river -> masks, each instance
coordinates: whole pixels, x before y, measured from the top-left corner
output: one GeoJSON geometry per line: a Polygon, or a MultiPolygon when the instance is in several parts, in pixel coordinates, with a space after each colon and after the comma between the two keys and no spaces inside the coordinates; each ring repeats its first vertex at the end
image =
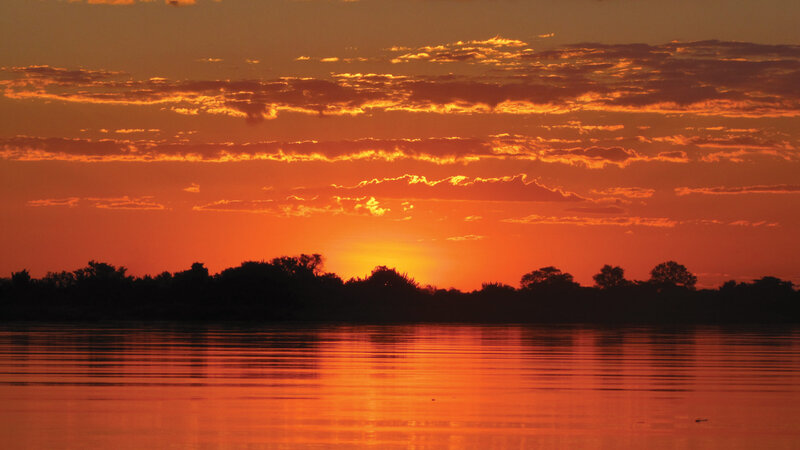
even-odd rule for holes
{"type": "Polygon", "coordinates": [[[0,324],[0,449],[319,448],[510,448],[787,449],[800,447],[800,329],[695,327],[675,329],[650,327],[419,325],[395,326],[305,325],[172,325],[0,324]]]}

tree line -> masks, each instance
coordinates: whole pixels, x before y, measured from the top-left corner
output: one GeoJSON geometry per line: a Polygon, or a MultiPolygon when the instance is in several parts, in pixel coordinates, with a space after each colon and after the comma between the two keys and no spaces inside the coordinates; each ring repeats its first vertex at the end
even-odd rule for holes
{"type": "Polygon", "coordinates": [[[429,321],[444,322],[486,322],[683,323],[800,323],[800,295],[791,282],[768,276],[749,282],[728,281],[716,289],[696,289],[697,278],[685,266],[670,260],[654,266],[647,281],[627,280],[621,266],[604,265],[594,277],[594,287],[584,287],[575,282],[572,275],[549,265],[522,275],[519,288],[501,283],[484,283],[480,289],[469,292],[420,285],[406,274],[385,266],[377,266],[368,277],[345,280],[333,273],[323,271],[323,256],[302,254],[294,257],[285,256],[266,261],[247,261],[212,275],[202,263],[194,263],[188,270],[135,277],[128,275],[127,268],[90,260],[87,266],[73,271],[51,272],[38,279],[32,278],[27,270],[12,273],[9,278],[0,278],[0,320],[219,320],[401,322],[429,321]]]}

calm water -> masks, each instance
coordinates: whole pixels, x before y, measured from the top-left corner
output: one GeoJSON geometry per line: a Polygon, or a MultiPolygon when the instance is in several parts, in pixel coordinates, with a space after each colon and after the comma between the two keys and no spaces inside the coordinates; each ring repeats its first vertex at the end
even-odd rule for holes
{"type": "Polygon", "coordinates": [[[602,328],[421,325],[417,326],[213,327],[93,327],[87,326],[0,326],[0,448],[74,448],[78,449],[359,447],[390,448],[720,448],[800,448],[800,330],[694,328],[676,331],[653,328],[606,329],[602,328]]]}

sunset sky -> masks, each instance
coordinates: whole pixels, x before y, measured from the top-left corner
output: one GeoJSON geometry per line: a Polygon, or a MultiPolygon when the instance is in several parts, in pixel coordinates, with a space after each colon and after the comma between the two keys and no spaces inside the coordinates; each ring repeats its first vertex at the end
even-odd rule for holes
{"type": "Polygon", "coordinates": [[[796,0],[357,0],[152,0],[2,0],[0,10],[0,275],[26,268],[36,277],[49,271],[74,270],[92,259],[126,266],[133,275],[186,269],[195,261],[204,262],[212,273],[241,262],[302,253],[323,253],[327,269],[345,277],[364,276],[381,263],[441,288],[479,289],[481,282],[498,281],[517,286],[522,273],[547,265],[558,266],[586,286],[604,263],[623,266],[629,279],[646,279],[652,266],[673,258],[698,275],[700,287],[714,287],[729,279],[745,281],[771,274],[800,284],[800,3],[796,0]]]}

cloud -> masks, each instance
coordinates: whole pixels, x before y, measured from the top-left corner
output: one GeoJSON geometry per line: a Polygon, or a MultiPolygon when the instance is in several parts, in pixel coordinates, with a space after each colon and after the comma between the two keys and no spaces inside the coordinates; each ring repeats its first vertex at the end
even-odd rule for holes
{"type": "Polygon", "coordinates": [[[721,136],[700,135],[692,136],[685,136],[681,134],[672,136],[654,137],[650,140],[654,142],[664,142],[684,146],[694,146],[698,148],[727,149],[749,149],[753,150],[770,149],[783,149],[790,150],[794,148],[788,141],[779,141],[762,137],[755,134],[758,131],[748,130],[741,130],[748,134],[726,133],[721,136]]]}
{"type": "Polygon", "coordinates": [[[451,43],[413,48],[401,47],[394,47],[388,50],[397,54],[390,59],[391,63],[404,63],[418,61],[441,63],[464,62],[487,64],[497,64],[504,61],[519,59],[524,54],[530,54],[534,51],[525,47],[529,45],[521,40],[503,38],[498,36],[485,40],[459,41],[451,43]]]}
{"type": "Polygon", "coordinates": [[[297,112],[309,114],[347,115],[360,114],[386,103],[393,94],[387,90],[381,91],[370,90],[359,86],[346,86],[331,80],[285,77],[268,81],[244,81],[224,80],[202,81],[173,81],[156,77],[145,80],[127,80],[123,82],[111,78],[119,78],[124,74],[104,71],[70,70],[45,66],[13,67],[3,70],[18,76],[14,79],[0,81],[5,97],[19,99],[43,99],[77,103],[126,105],[130,106],[159,105],[180,113],[202,113],[239,117],[255,122],[276,117],[279,112],[297,112]]]}
{"type": "Polygon", "coordinates": [[[543,216],[534,214],[519,218],[511,218],[502,220],[502,222],[524,224],[563,225],[590,226],[618,226],[622,227],[639,226],[663,228],[669,228],[674,227],[680,223],[675,220],[667,218],[655,218],[631,216],[619,217],[594,217],[572,216],[543,216]]]}
{"type": "MultiPolygon", "coordinates": [[[[84,198],[83,200],[90,202],[92,207],[103,209],[132,210],[164,210],[165,206],[163,204],[156,202],[152,196],[132,197],[125,196],[121,197],[92,197],[84,198]]],[[[27,202],[28,206],[38,207],[65,206],[72,208],[78,206],[81,201],[80,197],[68,197],[66,198],[31,200],[27,202]]]]}
{"type": "Polygon", "coordinates": [[[469,235],[459,236],[455,236],[446,238],[447,241],[454,241],[458,242],[469,241],[474,241],[481,240],[485,238],[486,237],[481,235],[467,234],[469,235]]]}
{"type": "Polygon", "coordinates": [[[200,185],[196,183],[191,183],[191,185],[185,188],[182,190],[190,193],[199,193],[200,191],[200,185]]]}
{"type": "Polygon", "coordinates": [[[274,213],[278,210],[275,204],[272,200],[218,200],[213,202],[200,205],[195,205],[192,209],[196,211],[231,212],[266,213],[274,213]]]}
{"type": "MultiPolygon", "coordinates": [[[[13,78],[1,81],[4,95],[9,98],[57,100],[67,102],[130,105],[160,105],[177,113],[224,115],[260,122],[288,112],[321,115],[362,115],[381,111],[438,114],[533,114],[587,111],[707,115],[729,117],[800,117],[800,46],[713,41],[675,42],[658,45],[634,44],[581,44],[538,52],[528,48],[525,42],[497,37],[491,39],[466,41],[407,49],[396,47],[387,51],[392,61],[444,63],[455,65],[453,73],[445,75],[403,75],[364,73],[338,73],[326,78],[284,77],[267,80],[174,80],[159,78],[119,80],[126,75],[109,71],[34,66],[3,68],[13,78]],[[482,74],[473,69],[458,70],[460,64],[486,66],[482,74]]],[[[331,55],[317,61],[374,61],[369,57],[344,58],[331,55]]],[[[698,145],[716,145],[710,141],[698,145]]],[[[311,60],[307,55],[296,59],[311,60]]]]}
{"type": "Polygon", "coordinates": [[[126,128],[124,129],[118,129],[114,130],[115,133],[120,134],[145,133],[148,132],[156,133],[160,131],[159,129],[149,129],[135,128],[137,129],[131,128],[126,128]]]}
{"type": "Polygon", "coordinates": [[[550,188],[528,179],[525,174],[499,177],[470,177],[458,175],[430,181],[425,176],[406,174],[398,177],[365,180],[353,186],[332,186],[338,192],[357,192],[372,196],[386,198],[452,200],[493,201],[550,202],[572,202],[584,200],[579,195],[556,188],[550,188]]]}
{"type": "MultiPolygon", "coordinates": [[[[543,186],[534,181],[528,181],[525,175],[489,178],[454,176],[434,180],[430,180],[423,176],[406,174],[400,177],[365,180],[352,186],[333,185],[317,187],[299,187],[287,192],[270,189],[271,199],[226,199],[195,205],[192,209],[199,211],[259,213],[287,217],[307,217],[320,214],[345,215],[361,215],[375,217],[385,217],[395,220],[409,220],[408,212],[416,209],[413,200],[492,202],[504,201],[523,202],[578,202],[583,199],[575,194],[543,186]]],[[[481,220],[480,216],[467,216],[466,221],[481,220]]]]}
{"type": "Polygon", "coordinates": [[[649,159],[632,149],[627,149],[620,147],[589,147],[587,148],[557,149],[547,150],[539,153],[541,158],[546,161],[555,161],[583,165],[593,168],[601,168],[607,165],[615,165],[623,167],[634,161],[639,161],[649,159]]]}
{"type": "MultiPolygon", "coordinates": [[[[733,162],[742,162],[755,156],[763,156],[783,159],[787,161],[793,161],[800,160],[797,144],[787,139],[785,135],[761,129],[733,129],[720,126],[700,128],[688,127],[687,130],[695,130],[709,133],[687,136],[680,134],[647,138],[640,136],[639,141],[647,143],[660,143],[701,150],[717,150],[710,153],[704,152],[700,153],[700,160],[706,162],[728,161],[733,162]]],[[[668,152],[667,155],[675,152],[668,152]]]]}
{"type": "Polygon", "coordinates": [[[55,206],[66,206],[71,208],[77,206],[80,200],[80,197],[69,197],[65,198],[49,199],[31,200],[27,202],[28,206],[38,207],[55,206]]]}
{"type": "Polygon", "coordinates": [[[760,185],[733,187],[718,186],[714,187],[699,187],[695,188],[685,187],[679,187],[674,189],[676,195],[681,196],[694,194],[713,195],[729,195],[752,194],[800,194],[800,185],[778,184],[780,185],[760,185]]]}
{"type": "Polygon", "coordinates": [[[579,147],[557,148],[558,145],[574,145],[568,143],[542,142],[540,138],[501,135],[483,139],[471,138],[375,139],[371,138],[335,141],[255,142],[251,143],[210,143],[170,142],[159,140],[49,138],[22,136],[0,139],[0,158],[10,160],[56,160],[90,162],[125,161],[147,162],[152,161],[197,161],[216,162],[261,160],[292,163],[301,162],[384,161],[412,160],[437,164],[469,163],[487,159],[514,160],[538,160],[550,163],[561,163],[596,169],[610,166],[627,167],[630,163],[653,161],[684,162],[689,160],[684,152],[676,152],[669,158],[663,155],[647,156],[634,150],[620,147],[579,147]]]}
{"type": "Polygon", "coordinates": [[[233,200],[225,199],[193,206],[193,211],[228,212],[267,214],[284,217],[307,217],[320,214],[343,215],[360,215],[378,217],[386,216],[391,210],[373,197],[316,196],[310,197],[303,197],[295,195],[290,195],[280,199],[244,200],[235,199],[233,200]]]}
{"type": "Polygon", "coordinates": [[[610,132],[622,130],[626,127],[622,124],[608,125],[584,125],[581,121],[571,120],[565,124],[553,125],[542,125],[542,127],[549,130],[560,129],[570,129],[578,131],[581,134],[587,134],[591,132],[602,131],[608,131],[610,132]]]}
{"type": "Polygon", "coordinates": [[[122,196],[124,197],[108,198],[94,198],[92,197],[85,199],[94,203],[94,207],[101,209],[130,210],[165,210],[165,205],[155,202],[152,196],[136,197],[132,198],[128,196],[122,196]]]}
{"type": "Polygon", "coordinates": [[[673,228],[680,225],[709,226],[762,227],[776,227],[780,226],[778,222],[742,220],[724,221],[716,219],[699,219],[679,220],[661,217],[622,216],[618,217],[569,216],[544,216],[534,214],[523,217],[503,219],[501,222],[521,224],[546,225],[604,226],[632,227],[637,226],[660,228],[673,228]]]}
{"type": "Polygon", "coordinates": [[[353,198],[351,197],[345,197],[333,196],[336,203],[341,206],[343,210],[351,210],[357,213],[362,213],[374,216],[384,216],[391,209],[380,206],[382,205],[374,196],[353,198]]]}
{"type": "Polygon", "coordinates": [[[731,222],[727,225],[735,226],[750,227],[776,227],[780,224],[776,222],[769,222],[764,220],[760,221],[738,220],[731,222]]]}
{"type": "Polygon", "coordinates": [[[726,150],[704,154],[700,158],[701,162],[714,163],[722,161],[737,163],[754,160],[754,157],[760,157],[777,158],[786,161],[800,161],[800,153],[795,150],[788,151],[776,150],[750,150],[743,149],[739,150],[726,150]]]}
{"type": "Polygon", "coordinates": [[[685,163],[689,161],[687,153],[683,151],[672,151],[668,152],[664,152],[658,153],[658,155],[650,159],[654,161],[659,161],[677,163],[685,163]]]}
{"type": "Polygon", "coordinates": [[[652,197],[655,191],[654,189],[638,187],[612,187],[604,189],[593,189],[590,191],[594,194],[605,196],[633,198],[638,199],[648,198],[652,197]]]}
{"type": "Polygon", "coordinates": [[[59,85],[67,87],[93,85],[91,84],[100,83],[118,78],[127,74],[123,72],[115,71],[59,68],[46,65],[31,65],[29,66],[6,68],[4,67],[0,70],[17,76],[16,79],[2,81],[8,89],[17,86],[42,87],[52,85],[59,85]]]}
{"type": "MultiPolygon", "coordinates": [[[[149,3],[157,1],[155,0],[85,0],[86,3],[92,5],[132,5],[138,3],[149,3]]],[[[171,6],[184,6],[196,4],[196,0],[165,0],[164,3],[171,6]]],[[[69,0],[69,3],[84,3],[82,0],[69,0]]],[[[222,0],[214,0],[218,2],[222,0]]]]}
{"type": "Polygon", "coordinates": [[[577,207],[567,208],[566,211],[571,212],[591,214],[622,214],[626,211],[622,208],[617,206],[588,206],[586,207],[577,207]]]}

